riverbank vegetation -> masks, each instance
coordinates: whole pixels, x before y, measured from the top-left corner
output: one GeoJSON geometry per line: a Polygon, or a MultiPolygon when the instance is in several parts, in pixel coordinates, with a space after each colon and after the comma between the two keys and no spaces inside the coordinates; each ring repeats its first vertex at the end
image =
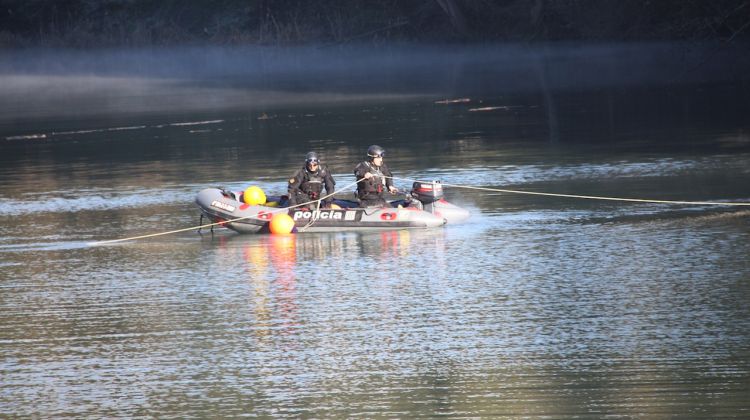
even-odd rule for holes
{"type": "Polygon", "coordinates": [[[563,0],[511,0],[497,1],[475,0],[324,0],[312,2],[300,0],[222,0],[189,2],[173,0],[0,0],[0,47],[67,47],[78,48],[122,46],[132,47],[182,45],[277,45],[365,43],[376,44],[395,42],[450,42],[653,41],[673,40],[733,42],[748,37],[750,22],[750,1],[732,0],[705,1],[699,0],[563,0]]]}

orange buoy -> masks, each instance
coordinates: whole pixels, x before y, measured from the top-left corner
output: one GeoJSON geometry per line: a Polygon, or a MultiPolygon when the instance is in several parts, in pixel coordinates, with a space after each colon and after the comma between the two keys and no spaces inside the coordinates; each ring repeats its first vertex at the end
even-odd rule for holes
{"type": "Polygon", "coordinates": [[[243,200],[246,204],[251,205],[261,205],[266,203],[266,196],[262,189],[256,186],[250,186],[244,191],[243,196],[243,200]]]}
{"type": "Polygon", "coordinates": [[[287,214],[283,213],[275,214],[269,223],[269,231],[273,234],[287,235],[291,233],[295,226],[294,220],[287,214]]]}

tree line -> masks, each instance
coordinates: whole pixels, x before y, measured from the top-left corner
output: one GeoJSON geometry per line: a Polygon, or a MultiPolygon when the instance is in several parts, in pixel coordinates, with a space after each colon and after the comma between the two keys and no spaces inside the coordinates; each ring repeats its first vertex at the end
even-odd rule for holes
{"type": "Polygon", "coordinates": [[[285,45],[318,43],[461,42],[497,42],[604,41],[616,42],[673,40],[734,42],[747,39],[750,25],[750,0],[401,0],[215,0],[209,1],[155,0],[0,0],[0,47],[55,46],[74,47],[182,45],[191,44],[234,45],[238,44],[285,45]]]}

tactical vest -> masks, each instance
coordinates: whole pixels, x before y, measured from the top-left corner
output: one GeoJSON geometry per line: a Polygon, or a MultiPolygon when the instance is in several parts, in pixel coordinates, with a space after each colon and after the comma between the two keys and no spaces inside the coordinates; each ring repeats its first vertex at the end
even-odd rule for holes
{"type": "Polygon", "coordinates": [[[369,169],[369,171],[374,177],[361,181],[358,189],[359,191],[359,198],[366,199],[376,196],[380,196],[384,189],[385,183],[385,176],[379,168],[367,162],[369,169]]]}
{"type": "Polygon", "coordinates": [[[301,191],[306,194],[312,199],[316,199],[319,198],[324,186],[324,180],[325,172],[321,169],[314,173],[312,173],[305,168],[305,180],[301,183],[300,188],[301,191]]]}

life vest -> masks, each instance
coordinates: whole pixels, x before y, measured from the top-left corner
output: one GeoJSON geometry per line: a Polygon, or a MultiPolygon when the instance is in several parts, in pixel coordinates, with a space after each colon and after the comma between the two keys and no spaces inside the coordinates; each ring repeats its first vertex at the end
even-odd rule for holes
{"type": "Polygon", "coordinates": [[[318,199],[320,195],[323,190],[324,184],[325,170],[322,168],[315,172],[311,172],[305,168],[304,173],[304,179],[299,188],[302,192],[309,196],[312,199],[318,199]]]}
{"type": "Polygon", "coordinates": [[[365,199],[374,196],[380,196],[384,190],[386,178],[380,168],[367,162],[364,163],[369,167],[368,171],[374,176],[364,180],[358,185],[359,197],[365,199]]]}

